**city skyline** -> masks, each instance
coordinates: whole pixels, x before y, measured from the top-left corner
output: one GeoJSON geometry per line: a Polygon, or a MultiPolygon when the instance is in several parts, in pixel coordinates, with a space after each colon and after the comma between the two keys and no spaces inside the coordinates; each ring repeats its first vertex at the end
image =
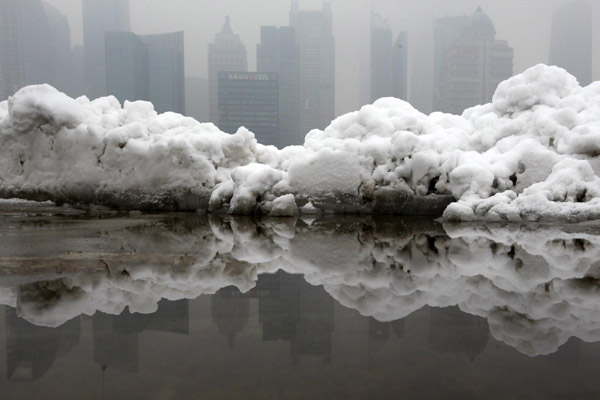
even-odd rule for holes
{"type": "MultiPolygon", "coordinates": [[[[411,46],[409,53],[409,101],[418,107],[432,103],[433,84],[431,80],[433,68],[433,20],[447,16],[472,14],[478,5],[482,6],[494,21],[499,36],[508,41],[515,50],[515,64],[514,73],[518,73],[535,64],[549,62],[549,48],[551,17],[554,10],[569,0],[556,0],[551,3],[539,0],[532,0],[525,3],[514,0],[504,3],[485,0],[460,0],[451,3],[435,0],[420,3],[423,7],[415,8],[412,0],[396,1],[381,0],[365,1],[346,1],[332,0],[333,32],[337,42],[336,51],[336,115],[358,109],[362,104],[360,92],[369,76],[368,53],[369,16],[371,8],[383,15],[393,29],[394,38],[401,31],[407,31],[413,43],[418,39],[421,46],[411,46]],[[522,29],[514,29],[524,27],[533,34],[522,35],[522,29]]],[[[188,3],[176,0],[167,4],[151,0],[145,1],[131,0],[131,27],[134,32],[143,34],[177,30],[184,30],[187,38],[195,38],[186,42],[186,77],[207,77],[206,66],[206,46],[220,28],[224,17],[230,15],[248,51],[248,69],[255,70],[256,60],[255,45],[260,42],[260,26],[265,25],[283,26],[287,24],[290,2],[269,0],[244,2],[232,0],[216,4],[200,3],[188,7],[188,3]]],[[[81,42],[81,11],[80,0],[49,0],[69,17],[74,45],[81,42]]],[[[319,0],[300,0],[300,8],[319,9],[323,3],[319,0]]],[[[594,53],[598,54],[600,47],[600,29],[594,29],[594,53]]],[[[600,13],[600,4],[592,4],[593,21],[597,20],[600,13]]],[[[600,76],[600,63],[596,61],[593,67],[593,78],[597,80],[600,76]]]]}

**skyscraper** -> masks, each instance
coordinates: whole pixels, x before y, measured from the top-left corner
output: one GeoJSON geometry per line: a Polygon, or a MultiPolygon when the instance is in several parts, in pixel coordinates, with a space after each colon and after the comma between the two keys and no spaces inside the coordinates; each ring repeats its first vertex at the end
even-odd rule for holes
{"type": "Polygon", "coordinates": [[[392,96],[405,100],[407,100],[408,96],[408,37],[407,32],[400,32],[394,44],[392,52],[392,96]]]}
{"type": "Polygon", "coordinates": [[[58,89],[68,94],[72,94],[72,81],[73,77],[70,73],[72,62],[71,45],[70,28],[67,18],[54,7],[43,1],[43,7],[51,36],[52,44],[52,59],[46,62],[46,68],[52,68],[51,73],[54,77],[49,83],[58,89]]]}
{"type": "Polygon", "coordinates": [[[105,35],[105,48],[106,82],[108,93],[116,97],[120,102],[128,101],[143,100],[150,101],[149,84],[149,77],[148,50],[144,43],[136,34],[129,32],[107,32],[105,35]]]}
{"type": "Polygon", "coordinates": [[[211,122],[219,124],[218,95],[218,75],[220,71],[247,71],[247,58],[246,49],[239,36],[233,33],[228,15],[220,32],[216,34],[213,43],[209,44],[208,49],[208,69],[210,114],[211,122]]]}
{"type": "Polygon", "coordinates": [[[513,71],[513,49],[509,47],[506,41],[496,40],[496,31],[493,23],[488,15],[479,7],[469,20],[469,24],[464,28],[460,38],[448,46],[444,52],[444,57],[441,71],[440,92],[440,105],[441,111],[460,114],[467,108],[480,104],[490,102],[498,84],[512,75],[513,71]]]}
{"type": "Polygon", "coordinates": [[[305,134],[314,128],[326,128],[335,116],[335,42],[332,32],[332,14],[329,2],[324,3],[322,10],[318,11],[311,11],[299,10],[298,2],[293,0],[290,14],[290,25],[296,29],[296,36],[300,49],[301,116],[301,131],[305,134]]]}
{"type": "Polygon", "coordinates": [[[450,16],[434,20],[434,66],[433,89],[433,111],[441,111],[441,83],[442,79],[444,58],[448,47],[461,37],[463,31],[469,22],[469,16],[450,16]]]}
{"type": "Polygon", "coordinates": [[[108,94],[107,89],[105,55],[105,32],[126,32],[130,31],[129,0],[83,0],[83,36],[85,69],[84,67],[85,82],[86,86],[85,90],[85,94],[92,99],[108,94]]]}
{"type": "Polygon", "coordinates": [[[304,132],[300,128],[300,50],[296,40],[295,29],[291,27],[262,26],[261,31],[261,43],[257,45],[257,72],[274,72],[278,74],[279,90],[279,133],[278,144],[282,147],[303,144],[304,132]]]}
{"type": "Polygon", "coordinates": [[[372,102],[382,97],[388,97],[393,95],[392,86],[392,50],[393,46],[392,39],[392,31],[384,19],[378,14],[374,12],[371,14],[370,33],[370,88],[371,94],[370,98],[372,102]]]}
{"type": "Polygon", "coordinates": [[[592,7],[590,3],[585,1],[576,1],[567,4],[557,9],[553,15],[551,29],[550,58],[550,64],[564,68],[578,79],[580,84],[584,86],[592,82],[592,7]]]}
{"type": "Polygon", "coordinates": [[[121,101],[147,100],[153,103],[156,111],[160,113],[170,111],[183,114],[185,110],[185,88],[183,42],[183,32],[179,32],[150,35],[139,35],[129,32],[106,32],[105,37],[106,48],[107,90],[121,101]]]}
{"type": "Polygon", "coordinates": [[[221,71],[218,75],[218,89],[219,128],[228,133],[235,133],[239,127],[243,126],[254,133],[260,144],[279,146],[279,118],[278,77],[276,73],[263,73],[238,71],[227,72],[221,71]]]}
{"type": "Polygon", "coordinates": [[[56,43],[55,38],[49,24],[45,8],[41,0],[0,0],[0,99],[3,100],[12,95],[23,86],[34,84],[47,83],[54,84],[56,76],[56,59],[55,55],[56,43]]]}
{"type": "Polygon", "coordinates": [[[157,112],[161,113],[169,111],[176,112],[181,114],[185,114],[185,83],[184,60],[184,33],[181,31],[177,32],[139,36],[146,47],[148,52],[149,97],[157,112]]]}

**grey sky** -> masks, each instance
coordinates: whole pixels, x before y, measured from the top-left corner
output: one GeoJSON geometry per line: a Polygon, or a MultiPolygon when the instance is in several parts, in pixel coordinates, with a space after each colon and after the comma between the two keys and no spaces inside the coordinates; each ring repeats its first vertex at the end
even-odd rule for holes
{"type": "MultiPolygon", "coordinates": [[[[331,0],[336,41],[336,115],[357,109],[361,102],[361,87],[368,76],[369,16],[372,8],[386,19],[396,35],[401,29],[409,32],[409,75],[421,74],[425,77],[432,77],[432,20],[447,15],[471,15],[479,4],[495,23],[498,39],[506,39],[515,50],[515,74],[532,65],[548,61],[551,10],[569,0],[331,0]]],[[[233,30],[240,35],[248,50],[249,68],[256,68],[255,49],[259,39],[260,25],[287,25],[290,6],[290,0],[131,0],[131,29],[140,34],[184,30],[186,45],[186,76],[207,76],[206,60],[207,46],[221,26],[226,15],[230,15],[233,30]]],[[[68,16],[71,26],[73,43],[82,43],[81,0],[47,0],[68,16]]],[[[600,12],[600,1],[591,1],[594,5],[594,80],[600,80],[600,29],[597,23],[600,12]]],[[[431,94],[431,86],[427,79],[420,80],[412,79],[409,89],[409,95],[417,106],[431,94]]],[[[299,0],[300,9],[316,9],[321,8],[322,0],[299,0]]]]}

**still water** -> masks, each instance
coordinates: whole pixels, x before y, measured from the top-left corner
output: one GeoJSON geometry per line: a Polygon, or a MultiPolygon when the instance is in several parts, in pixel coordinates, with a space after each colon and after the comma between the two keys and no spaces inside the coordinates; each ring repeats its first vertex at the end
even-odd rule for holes
{"type": "Polygon", "coordinates": [[[453,399],[594,399],[600,397],[600,286],[600,230],[597,225],[558,226],[442,225],[434,221],[393,218],[323,217],[295,219],[224,218],[192,214],[116,214],[106,211],[4,204],[0,222],[0,399],[195,399],[199,398],[336,399],[428,398],[453,399]]]}

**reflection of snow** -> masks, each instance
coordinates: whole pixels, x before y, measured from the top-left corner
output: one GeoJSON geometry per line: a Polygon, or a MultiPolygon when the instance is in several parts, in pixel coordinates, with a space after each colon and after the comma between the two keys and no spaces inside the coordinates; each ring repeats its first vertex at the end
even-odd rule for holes
{"type": "MultiPolygon", "coordinates": [[[[16,307],[21,316],[38,325],[57,326],[80,314],[92,315],[97,311],[118,315],[126,306],[133,312],[149,313],[155,311],[160,299],[174,300],[211,294],[226,286],[235,286],[244,292],[254,287],[259,274],[283,271],[302,274],[311,285],[320,285],[341,304],[384,322],[399,319],[425,306],[444,307],[457,305],[462,311],[486,318],[493,336],[529,355],[553,353],[573,335],[587,341],[600,341],[600,240],[592,228],[580,227],[581,234],[558,228],[496,227],[422,225],[404,226],[400,222],[353,219],[316,219],[310,225],[285,219],[269,219],[256,223],[250,220],[196,217],[198,221],[174,220],[128,220],[108,234],[95,251],[64,253],[46,259],[16,254],[2,260],[14,264],[47,263],[37,270],[45,271],[40,280],[28,275],[4,277],[0,292],[0,302],[16,307]],[[66,270],[58,274],[48,273],[54,259],[66,270]],[[120,251],[109,250],[111,240],[120,245],[120,251]],[[95,268],[79,268],[92,262],[95,268]]],[[[110,223],[105,221],[102,230],[110,230],[110,223]]]]}
{"type": "Polygon", "coordinates": [[[279,149],[258,144],[253,134],[243,127],[231,136],[210,125],[173,113],[156,114],[151,103],[141,101],[120,103],[113,97],[72,99],[47,85],[25,87],[0,106],[0,197],[12,196],[63,203],[103,204],[123,209],[178,209],[249,214],[293,215],[304,212],[416,213],[443,214],[447,220],[558,220],[577,221],[600,218],[600,178],[596,175],[600,150],[600,82],[581,88],[574,77],[558,67],[538,65],[498,85],[491,103],[467,109],[461,116],[439,113],[424,115],[404,101],[386,97],[336,119],[324,131],[313,130],[306,135],[304,145],[279,149]]]}

